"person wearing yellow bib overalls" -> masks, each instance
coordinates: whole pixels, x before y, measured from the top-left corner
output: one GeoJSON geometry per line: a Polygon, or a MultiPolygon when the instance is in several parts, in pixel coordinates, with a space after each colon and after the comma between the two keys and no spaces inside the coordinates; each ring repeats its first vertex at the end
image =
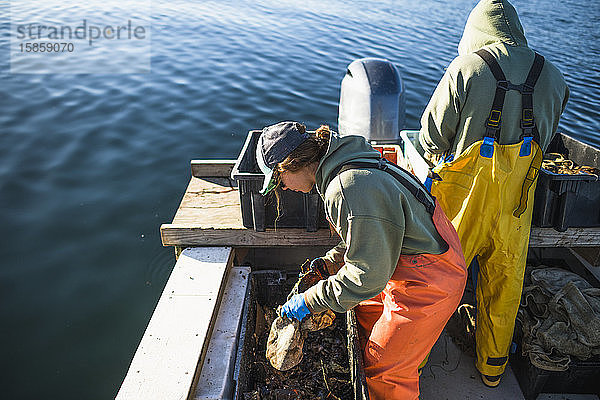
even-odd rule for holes
{"type": "Polygon", "coordinates": [[[456,229],[461,242],[467,266],[476,256],[480,267],[477,277],[476,364],[485,385],[496,387],[506,366],[521,294],[529,237],[536,181],[543,154],[553,136],[569,96],[569,91],[561,72],[548,61],[528,47],[516,10],[507,0],[481,0],[470,13],[458,49],[459,56],[453,60],[443,76],[422,116],[419,143],[427,158],[442,160],[433,170],[437,174],[431,183],[431,191],[456,229]]]}

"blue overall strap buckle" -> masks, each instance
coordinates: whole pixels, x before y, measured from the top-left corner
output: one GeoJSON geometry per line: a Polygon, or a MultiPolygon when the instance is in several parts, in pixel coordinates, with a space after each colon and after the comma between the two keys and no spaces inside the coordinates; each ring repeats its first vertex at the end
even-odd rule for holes
{"type": "Polygon", "coordinates": [[[428,191],[430,194],[431,192],[431,190],[433,181],[431,177],[429,176],[428,175],[423,183],[423,184],[428,191]]]}
{"type": "Polygon", "coordinates": [[[439,164],[441,164],[443,162],[452,162],[454,159],[454,154],[447,154],[440,160],[439,164]]]}
{"type": "Polygon", "coordinates": [[[487,136],[483,138],[483,142],[480,148],[480,155],[483,157],[488,158],[492,158],[494,151],[494,138],[492,137],[487,137],[487,136]]]}
{"type": "Polygon", "coordinates": [[[529,136],[525,136],[521,145],[519,156],[523,157],[525,156],[529,156],[531,153],[531,143],[533,139],[533,137],[529,136]]]}

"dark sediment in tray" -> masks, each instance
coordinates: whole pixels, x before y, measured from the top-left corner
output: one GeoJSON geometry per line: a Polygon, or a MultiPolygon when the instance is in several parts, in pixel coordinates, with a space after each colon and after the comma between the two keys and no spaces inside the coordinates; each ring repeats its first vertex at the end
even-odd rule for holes
{"type": "Polygon", "coordinates": [[[349,400],[354,398],[349,366],[347,342],[345,314],[337,314],[333,325],[322,330],[309,333],[304,343],[303,358],[299,365],[287,371],[279,371],[271,366],[265,355],[268,332],[268,328],[276,316],[274,308],[257,306],[257,320],[264,317],[264,321],[257,321],[257,347],[254,352],[254,359],[251,369],[255,390],[244,393],[244,400],[331,399],[349,400]]]}

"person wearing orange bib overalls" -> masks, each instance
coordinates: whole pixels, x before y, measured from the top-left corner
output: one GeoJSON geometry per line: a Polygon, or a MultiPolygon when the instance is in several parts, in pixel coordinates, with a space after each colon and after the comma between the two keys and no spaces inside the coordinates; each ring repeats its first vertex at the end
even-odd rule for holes
{"type": "Polygon", "coordinates": [[[506,0],[481,0],[469,15],[459,47],[459,55],[446,70],[422,116],[419,143],[427,158],[442,160],[434,169],[431,191],[454,226],[459,236],[467,265],[476,257],[480,267],[476,282],[477,313],[476,322],[476,364],[484,384],[490,387],[497,386],[506,366],[521,294],[528,246],[536,181],[543,154],[557,128],[558,122],[569,96],[568,88],[561,73],[548,61],[528,47],[516,10],[506,0]]]}
{"type": "Polygon", "coordinates": [[[316,189],[324,200],[327,217],[341,238],[340,244],[323,256],[313,261],[311,268],[322,279],[304,292],[294,296],[282,306],[282,315],[300,320],[312,312],[331,310],[342,313],[354,307],[359,327],[368,390],[371,400],[399,399],[414,400],[419,396],[419,364],[425,359],[461,299],[466,280],[466,267],[456,232],[435,200],[414,176],[382,158],[362,136],[340,136],[324,127],[312,133],[306,132],[303,125],[293,122],[282,122],[263,129],[256,148],[257,165],[265,175],[263,195],[276,188],[306,192],[316,189]]]}

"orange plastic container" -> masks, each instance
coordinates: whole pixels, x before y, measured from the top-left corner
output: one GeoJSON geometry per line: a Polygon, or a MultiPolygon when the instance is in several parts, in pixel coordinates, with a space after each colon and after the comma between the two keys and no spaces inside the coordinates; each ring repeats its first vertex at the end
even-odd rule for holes
{"type": "Polygon", "coordinates": [[[381,153],[382,157],[396,164],[398,164],[399,159],[399,155],[401,155],[401,150],[399,145],[373,145],[373,148],[377,150],[381,153]]]}

